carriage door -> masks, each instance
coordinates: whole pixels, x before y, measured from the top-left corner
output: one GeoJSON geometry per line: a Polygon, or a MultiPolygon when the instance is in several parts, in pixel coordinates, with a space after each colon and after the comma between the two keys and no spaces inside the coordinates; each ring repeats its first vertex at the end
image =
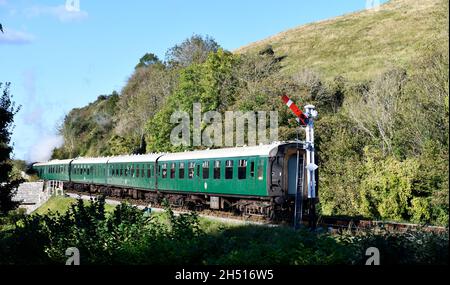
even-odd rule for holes
{"type": "MultiPolygon", "coordinates": [[[[291,195],[295,195],[296,193],[296,182],[297,176],[296,177],[297,164],[296,166],[297,160],[297,155],[295,154],[289,158],[288,163],[288,194],[291,195]]],[[[304,185],[303,180],[304,182],[304,164],[303,155],[300,154],[299,158],[298,175],[298,184],[300,188],[300,192],[302,192],[304,185]]]]}

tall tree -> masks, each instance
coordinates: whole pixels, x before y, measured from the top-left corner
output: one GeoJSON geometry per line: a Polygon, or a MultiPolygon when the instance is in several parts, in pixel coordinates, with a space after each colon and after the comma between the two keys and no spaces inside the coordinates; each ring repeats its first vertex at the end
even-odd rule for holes
{"type": "Polygon", "coordinates": [[[151,119],[164,103],[166,98],[171,94],[176,82],[176,73],[171,69],[166,68],[162,65],[153,65],[146,68],[140,68],[135,71],[122,91],[118,104],[119,108],[119,112],[117,116],[117,123],[114,132],[125,140],[117,139],[114,141],[129,141],[131,138],[133,152],[137,153],[141,153],[145,151],[145,125],[149,119],[151,119]],[[135,149],[138,145],[140,149],[135,149]]]}
{"type": "Polygon", "coordinates": [[[145,55],[140,58],[139,62],[136,66],[135,68],[137,69],[138,68],[147,67],[154,64],[161,64],[161,62],[157,56],[155,54],[151,53],[146,53],[145,55]]]}
{"type": "Polygon", "coordinates": [[[175,66],[180,66],[185,67],[190,65],[193,63],[203,63],[207,59],[210,52],[217,52],[220,47],[219,45],[212,37],[208,36],[203,37],[195,34],[184,41],[180,44],[176,45],[168,50],[166,54],[167,60],[170,65],[175,66]]]}
{"type": "Polygon", "coordinates": [[[10,176],[13,167],[10,158],[13,148],[9,145],[13,126],[14,115],[20,110],[20,106],[16,107],[10,94],[10,83],[4,84],[0,83],[0,90],[3,88],[2,94],[0,98],[0,214],[5,214],[12,210],[16,209],[19,203],[12,201],[12,198],[15,194],[17,187],[23,181],[19,180],[12,180],[10,176]]]}

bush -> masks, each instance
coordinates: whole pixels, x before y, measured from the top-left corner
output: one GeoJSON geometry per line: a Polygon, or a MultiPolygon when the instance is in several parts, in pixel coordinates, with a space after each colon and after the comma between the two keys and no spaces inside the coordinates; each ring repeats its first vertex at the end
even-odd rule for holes
{"type": "Polygon", "coordinates": [[[15,229],[0,232],[0,264],[65,264],[67,257],[64,252],[70,247],[77,247],[80,252],[80,264],[142,264],[169,265],[267,265],[365,264],[365,249],[374,246],[380,250],[382,264],[446,264],[448,257],[448,232],[438,234],[423,232],[391,233],[383,230],[333,234],[323,232],[297,231],[284,227],[246,226],[221,226],[208,232],[201,228],[197,213],[175,215],[167,204],[165,215],[146,215],[136,207],[125,203],[116,207],[113,213],[105,214],[103,197],[98,199],[87,205],[81,200],[63,215],[52,213],[45,215],[33,215],[20,218],[15,225],[15,229]]]}

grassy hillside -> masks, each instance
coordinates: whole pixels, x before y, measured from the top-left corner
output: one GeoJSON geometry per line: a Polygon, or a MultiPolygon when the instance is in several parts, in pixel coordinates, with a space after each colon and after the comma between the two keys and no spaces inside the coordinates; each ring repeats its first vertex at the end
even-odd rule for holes
{"type": "Polygon", "coordinates": [[[287,55],[284,65],[283,72],[287,74],[292,74],[304,68],[315,70],[328,79],[340,75],[352,80],[363,80],[370,79],[392,66],[402,66],[409,69],[412,60],[421,56],[429,45],[448,45],[448,31],[444,28],[448,21],[448,0],[392,0],[380,7],[378,11],[362,11],[319,22],[308,24],[285,31],[268,38],[237,49],[235,53],[255,53],[270,44],[278,55],[287,55]]]}

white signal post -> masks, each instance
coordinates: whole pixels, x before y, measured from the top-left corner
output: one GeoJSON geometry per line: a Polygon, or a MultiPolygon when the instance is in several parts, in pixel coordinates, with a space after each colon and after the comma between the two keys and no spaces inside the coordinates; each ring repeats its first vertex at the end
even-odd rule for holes
{"type": "MultiPolygon", "coordinates": [[[[317,195],[316,190],[316,183],[315,172],[318,167],[315,163],[314,132],[314,120],[318,117],[318,113],[315,109],[315,105],[306,105],[304,114],[288,96],[284,95],[280,97],[283,101],[297,117],[297,121],[301,127],[305,127],[306,137],[304,144],[304,148],[306,151],[306,170],[307,186],[309,205],[310,226],[314,229],[315,227],[315,199],[317,195]]],[[[299,186],[299,168],[304,166],[299,166],[299,151],[297,148],[296,182],[296,194],[295,203],[294,224],[294,228],[298,229],[299,225],[302,221],[303,203],[303,186],[301,191],[299,186]]],[[[297,143],[299,143],[298,132],[297,133],[297,143]]]]}
{"type": "Polygon", "coordinates": [[[311,105],[307,105],[305,108],[305,113],[308,118],[308,121],[305,129],[306,135],[305,145],[306,153],[306,162],[307,176],[308,194],[308,198],[312,199],[316,198],[316,190],[315,170],[319,167],[315,163],[315,159],[314,136],[314,121],[317,117],[319,113],[315,110],[315,106],[311,105]]]}

